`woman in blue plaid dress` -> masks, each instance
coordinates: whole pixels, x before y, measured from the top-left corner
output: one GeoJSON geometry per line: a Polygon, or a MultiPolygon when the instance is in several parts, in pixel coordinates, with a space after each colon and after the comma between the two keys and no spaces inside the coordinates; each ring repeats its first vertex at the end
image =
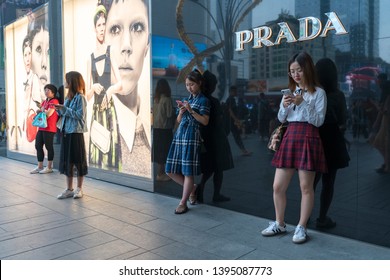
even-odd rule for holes
{"type": "Polygon", "coordinates": [[[209,115],[210,107],[208,99],[202,94],[202,90],[204,82],[202,74],[198,71],[194,70],[186,77],[186,88],[190,93],[188,100],[182,101],[177,101],[179,109],[179,113],[177,119],[179,126],[174,136],[167,158],[165,170],[168,176],[172,178],[177,183],[183,186],[183,191],[181,200],[178,206],[175,210],[175,214],[182,214],[188,212],[187,201],[189,196],[195,193],[194,176],[201,174],[200,163],[200,150],[201,142],[200,129],[201,125],[207,125],[209,121],[209,115]]]}
{"type": "Polygon", "coordinates": [[[314,203],[314,190],[313,186],[316,172],[327,173],[327,167],[323,147],[319,133],[319,128],[324,122],[326,111],[327,101],[325,91],[318,86],[315,68],[311,56],[305,52],[300,52],[292,57],[288,63],[289,87],[291,94],[284,95],[281,101],[278,117],[280,122],[288,121],[288,126],[283,138],[279,149],[275,154],[272,161],[272,165],[276,167],[273,188],[273,194],[276,220],[270,224],[267,228],[262,231],[262,235],[267,236],[272,236],[286,232],[286,227],[284,219],[286,204],[286,192],[290,182],[296,170],[298,171],[301,193],[301,202],[300,219],[294,233],[292,241],[295,243],[304,243],[307,239],[306,225],[311,213],[314,203]]]}

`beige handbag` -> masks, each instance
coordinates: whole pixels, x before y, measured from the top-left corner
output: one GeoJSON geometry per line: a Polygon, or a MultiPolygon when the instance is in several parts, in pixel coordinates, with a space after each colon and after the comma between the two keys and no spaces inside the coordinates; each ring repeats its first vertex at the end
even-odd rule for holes
{"type": "Polygon", "coordinates": [[[111,132],[98,122],[94,120],[93,120],[90,131],[90,135],[91,141],[101,152],[105,154],[109,152],[110,148],[111,138],[111,132]]]}
{"type": "Polygon", "coordinates": [[[284,135],[287,129],[287,123],[283,123],[277,127],[272,133],[269,140],[267,147],[271,150],[275,152],[278,150],[279,150],[280,145],[284,135]]]}

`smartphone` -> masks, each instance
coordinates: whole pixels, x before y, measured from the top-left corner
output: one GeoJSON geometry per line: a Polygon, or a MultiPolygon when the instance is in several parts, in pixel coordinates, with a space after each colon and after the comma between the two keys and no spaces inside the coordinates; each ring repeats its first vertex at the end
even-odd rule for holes
{"type": "Polygon", "coordinates": [[[183,105],[184,106],[183,102],[180,100],[176,100],[177,105],[180,109],[183,105]]]}
{"type": "Polygon", "coordinates": [[[281,92],[283,95],[291,95],[292,94],[290,89],[282,89],[281,92]]]}

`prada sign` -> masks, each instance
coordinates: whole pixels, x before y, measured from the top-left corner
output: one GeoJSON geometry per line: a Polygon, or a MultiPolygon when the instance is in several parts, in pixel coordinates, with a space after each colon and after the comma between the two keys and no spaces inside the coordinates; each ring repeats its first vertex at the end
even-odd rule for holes
{"type": "Polygon", "coordinates": [[[252,31],[246,30],[235,32],[236,36],[236,42],[235,51],[240,51],[244,50],[244,44],[247,44],[253,41],[253,45],[252,48],[260,48],[264,46],[268,47],[281,44],[282,39],[286,39],[286,43],[293,43],[299,41],[303,41],[315,39],[319,36],[325,38],[330,30],[335,30],[335,34],[338,35],[348,34],[340,19],[335,12],[329,12],[324,14],[329,18],[323,28],[320,20],[315,17],[306,17],[298,19],[299,25],[299,38],[296,39],[287,22],[281,22],[277,24],[280,26],[279,32],[274,42],[271,41],[272,33],[272,29],[267,26],[254,27],[252,31]],[[309,35],[309,30],[311,31],[309,35]]]}

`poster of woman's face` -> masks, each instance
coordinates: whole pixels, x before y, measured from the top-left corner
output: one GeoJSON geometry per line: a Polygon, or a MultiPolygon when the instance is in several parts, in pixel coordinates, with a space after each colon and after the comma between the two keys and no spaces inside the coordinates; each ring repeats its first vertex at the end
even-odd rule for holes
{"type": "Polygon", "coordinates": [[[7,50],[6,57],[7,106],[9,126],[9,150],[27,154],[36,155],[35,144],[35,137],[37,130],[31,123],[39,104],[46,98],[43,89],[44,85],[50,82],[49,47],[48,14],[48,6],[46,5],[41,8],[19,19],[6,27],[5,38],[7,50]]]}
{"type": "Polygon", "coordinates": [[[49,31],[44,29],[44,26],[40,26],[35,30],[31,31],[32,35],[31,41],[32,39],[32,69],[37,75],[40,81],[43,86],[47,84],[50,79],[50,74],[49,51],[49,31]]]}
{"type": "Polygon", "coordinates": [[[123,89],[122,90],[123,94],[127,94],[133,92],[138,83],[143,67],[144,61],[149,49],[149,23],[148,10],[144,0],[138,0],[116,1],[114,0],[112,4],[106,25],[106,40],[108,44],[113,46],[113,50],[114,58],[118,64],[123,89]]]}
{"type": "Polygon", "coordinates": [[[133,175],[146,178],[151,178],[151,129],[150,116],[151,108],[150,104],[151,94],[150,85],[151,81],[150,68],[150,37],[149,0],[86,0],[82,1],[70,0],[64,0],[63,4],[64,10],[64,72],[75,70],[81,72],[86,81],[86,95],[88,103],[88,132],[85,136],[90,167],[133,175]]]}

